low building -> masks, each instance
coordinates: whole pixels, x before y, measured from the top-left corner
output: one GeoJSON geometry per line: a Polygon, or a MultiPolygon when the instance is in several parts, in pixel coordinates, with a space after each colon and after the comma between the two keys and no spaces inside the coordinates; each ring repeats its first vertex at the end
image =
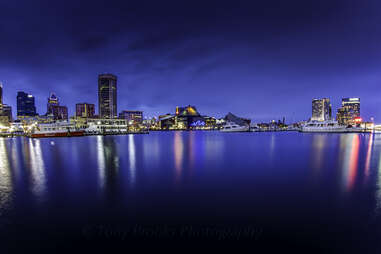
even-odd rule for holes
{"type": "Polygon", "coordinates": [[[125,119],[131,124],[142,124],[143,122],[143,111],[125,110],[118,114],[120,119],[125,119]]]}
{"type": "Polygon", "coordinates": [[[12,116],[12,110],[11,106],[6,105],[4,104],[0,104],[0,123],[4,125],[5,124],[7,125],[11,123],[13,119],[12,116]]]}
{"type": "Polygon", "coordinates": [[[79,117],[93,118],[95,114],[95,104],[83,103],[77,103],[76,106],[76,116],[79,117]]]}

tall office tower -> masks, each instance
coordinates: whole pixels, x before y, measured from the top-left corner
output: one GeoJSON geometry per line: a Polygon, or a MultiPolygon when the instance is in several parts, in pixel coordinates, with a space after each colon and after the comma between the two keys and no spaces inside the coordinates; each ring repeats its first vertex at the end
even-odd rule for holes
{"type": "Polygon", "coordinates": [[[17,93],[17,116],[34,116],[36,115],[35,98],[31,95],[21,91],[17,93]]]}
{"type": "Polygon", "coordinates": [[[4,104],[3,103],[3,85],[1,81],[0,83],[0,105],[4,104]]]}
{"type": "Polygon", "coordinates": [[[359,118],[360,116],[360,98],[343,98],[342,101],[342,107],[338,109],[337,116],[337,120],[340,124],[344,125],[355,124],[355,118],[359,118]]]}
{"type": "Polygon", "coordinates": [[[83,103],[79,103],[77,104],[76,105],[76,116],[79,117],[85,117],[89,118],[94,117],[95,113],[95,105],[93,104],[83,103]]]}
{"type": "Polygon", "coordinates": [[[324,121],[331,120],[332,116],[332,109],[330,101],[328,98],[325,98],[321,99],[313,99],[312,102],[312,115],[311,120],[316,121],[324,121]]]}
{"type": "Polygon", "coordinates": [[[111,74],[100,74],[98,77],[98,98],[99,114],[101,118],[116,118],[117,116],[117,78],[115,75],[111,74]]]}
{"type": "Polygon", "coordinates": [[[59,101],[57,97],[54,93],[51,93],[49,99],[48,97],[47,109],[47,113],[45,114],[49,115],[47,114],[52,114],[53,112],[53,107],[55,106],[59,106],[59,101]]]}

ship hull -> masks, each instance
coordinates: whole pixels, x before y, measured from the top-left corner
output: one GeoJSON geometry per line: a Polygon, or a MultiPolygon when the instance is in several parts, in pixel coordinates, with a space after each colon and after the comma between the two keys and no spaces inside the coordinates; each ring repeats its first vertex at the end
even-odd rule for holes
{"type": "Polygon", "coordinates": [[[32,138],[41,138],[58,137],[75,137],[84,136],[84,131],[73,131],[71,132],[54,132],[38,133],[34,133],[29,136],[32,138]]]}

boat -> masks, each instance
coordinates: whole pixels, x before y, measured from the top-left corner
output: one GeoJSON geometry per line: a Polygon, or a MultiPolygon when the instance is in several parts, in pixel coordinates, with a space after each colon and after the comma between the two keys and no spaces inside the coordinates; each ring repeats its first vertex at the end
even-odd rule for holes
{"type": "Polygon", "coordinates": [[[300,132],[319,132],[323,133],[327,132],[336,133],[340,133],[361,132],[366,132],[365,128],[352,126],[339,125],[337,121],[331,120],[327,120],[329,121],[310,121],[305,124],[301,127],[300,132]]]}
{"type": "Polygon", "coordinates": [[[250,127],[247,125],[239,125],[233,122],[226,122],[222,127],[220,130],[222,132],[246,132],[250,130],[250,127]]]}
{"type": "Polygon", "coordinates": [[[56,123],[38,124],[34,127],[28,136],[32,138],[37,138],[56,137],[74,137],[83,136],[85,135],[85,131],[81,129],[76,128],[75,126],[66,122],[56,123]]]}

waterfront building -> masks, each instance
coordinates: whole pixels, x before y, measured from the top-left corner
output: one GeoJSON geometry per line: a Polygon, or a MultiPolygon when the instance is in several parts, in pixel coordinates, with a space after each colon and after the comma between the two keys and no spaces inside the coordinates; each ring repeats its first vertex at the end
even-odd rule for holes
{"type": "Polygon", "coordinates": [[[79,103],[77,104],[76,105],[76,116],[79,117],[91,118],[95,116],[95,106],[94,104],[84,103],[79,103]]]}
{"type": "Polygon", "coordinates": [[[7,125],[12,122],[13,118],[12,117],[12,110],[11,106],[9,106],[4,104],[0,104],[0,122],[1,124],[5,124],[7,125]]]}
{"type": "Polygon", "coordinates": [[[68,120],[68,110],[66,106],[54,106],[52,107],[52,111],[53,119],[56,120],[68,120]]]}
{"type": "Polygon", "coordinates": [[[143,122],[143,111],[136,111],[128,110],[124,110],[119,114],[119,118],[121,119],[125,119],[130,123],[131,121],[131,124],[142,124],[143,122]]]}
{"type": "Polygon", "coordinates": [[[47,107],[47,111],[46,115],[50,117],[54,120],[68,120],[68,110],[66,106],[62,106],[60,105],[58,97],[53,93],[51,93],[48,99],[47,107]]]}
{"type": "Polygon", "coordinates": [[[98,77],[98,100],[99,112],[100,118],[116,118],[117,116],[117,78],[115,75],[111,74],[100,74],[98,77]]]}
{"type": "Polygon", "coordinates": [[[185,107],[176,107],[175,115],[167,114],[168,115],[159,116],[159,125],[161,129],[170,130],[189,130],[208,129],[212,129],[216,127],[216,119],[211,117],[206,116],[202,116],[197,110],[195,106],[189,105],[185,107]]]}
{"type": "Polygon", "coordinates": [[[26,92],[19,91],[17,94],[17,116],[35,116],[36,114],[35,99],[33,95],[25,93],[26,92]]]}
{"type": "Polygon", "coordinates": [[[357,124],[358,121],[361,120],[360,115],[360,98],[343,98],[342,101],[342,105],[338,110],[336,117],[336,119],[340,125],[352,125],[357,124]]]}
{"type": "Polygon", "coordinates": [[[328,98],[325,98],[321,99],[313,99],[312,102],[312,115],[311,120],[314,121],[326,121],[331,120],[332,116],[332,109],[330,101],[328,98]]]}
{"type": "Polygon", "coordinates": [[[48,98],[47,109],[47,113],[45,114],[49,115],[47,114],[52,114],[53,110],[54,105],[55,106],[59,106],[59,102],[58,97],[54,94],[56,93],[51,93],[49,97],[48,98]]]}

